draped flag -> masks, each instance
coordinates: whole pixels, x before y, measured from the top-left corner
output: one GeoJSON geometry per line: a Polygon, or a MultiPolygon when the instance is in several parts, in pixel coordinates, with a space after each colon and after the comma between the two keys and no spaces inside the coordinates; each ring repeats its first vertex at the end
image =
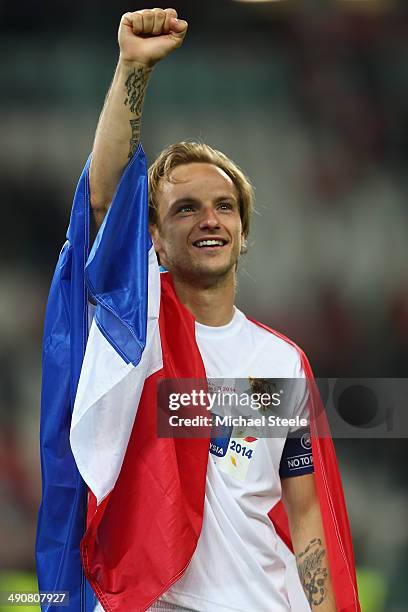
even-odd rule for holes
{"type": "MultiPolygon", "coordinates": [[[[94,608],[95,598],[84,577],[80,554],[80,543],[85,531],[87,507],[87,488],[79,471],[70,446],[70,434],[72,412],[88,336],[88,296],[86,280],[91,294],[98,293],[98,298],[104,307],[97,306],[95,319],[102,330],[109,330],[111,345],[136,363],[140,360],[146,338],[147,286],[147,255],[150,244],[147,221],[147,185],[146,168],[143,153],[139,152],[129,165],[126,178],[118,187],[115,200],[99,232],[87,264],[89,237],[89,159],[80,178],[75,195],[66,241],[60,254],[52,282],[47,306],[43,342],[43,372],[41,406],[41,433],[42,501],[39,513],[36,546],[36,564],[40,591],[69,592],[69,610],[87,612],[94,608]],[[120,321],[112,314],[117,296],[121,291],[120,282],[125,276],[128,286],[120,297],[121,308],[120,321]],[[127,274],[126,263],[138,272],[138,276],[127,274]],[[121,261],[120,274],[109,264],[121,261]],[[103,261],[107,248],[111,259],[103,261]],[[109,233],[103,230],[109,221],[109,233]],[[138,204],[132,202],[131,191],[138,204]],[[118,208],[122,208],[118,224],[118,208]],[[146,206],[141,209],[140,202],[145,202],[146,206]],[[96,279],[94,272],[98,265],[96,279]]],[[[47,610],[52,606],[43,603],[43,609],[47,610]]]]}
{"type": "MultiPolygon", "coordinates": [[[[42,400],[42,453],[44,486],[37,545],[37,561],[41,588],[71,590],[71,597],[79,602],[81,587],[81,562],[86,577],[107,612],[143,612],[183,574],[195,550],[202,526],[209,438],[175,439],[157,438],[156,428],[157,384],[162,378],[206,380],[206,373],[195,338],[195,322],[190,312],[179,302],[169,273],[160,274],[148,230],[147,177],[143,151],[140,147],[124,173],[111,206],[86,263],[85,276],[90,298],[97,305],[85,349],[87,309],[84,278],[89,191],[86,166],[77,191],[68,239],[60,258],[49,299],[44,340],[44,388],[42,400]],[[79,472],[88,487],[86,529],[84,523],[85,493],[79,472]],[[73,227],[85,240],[74,241],[73,227]],[[79,291],[81,298],[70,296],[70,291],[79,291]],[[68,443],[69,426],[71,450],[68,443]]],[[[327,425],[316,398],[310,367],[302,354],[302,361],[313,401],[311,411],[315,471],[338,609],[342,612],[359,612],[352,551],[346,511],[331,439],[318,437],[327,425]]],[[[271,516],[280,535],[290,545],[284,506],[280,503],[271,516]]]]}
{"type": "MultiPolygon", "coordinates": [[[[334,447],[331,437],[329,427],[321,397],[309,362],[303,351],[293,342],[284,336],[255,321],[258,325],[276,335],[295,347],[301,358],[302,368],[308,382],[310,426],[314,464],[314,472],[326,542],[331,576],[338,612],[360,612],[354,561],[354,554],[346,506],[334,447]]],[[[269,516],[274,523],[277,532],[286,544],[292,549],[289,526],[285,509],[282,500],[270,511],[269,516]]]]}

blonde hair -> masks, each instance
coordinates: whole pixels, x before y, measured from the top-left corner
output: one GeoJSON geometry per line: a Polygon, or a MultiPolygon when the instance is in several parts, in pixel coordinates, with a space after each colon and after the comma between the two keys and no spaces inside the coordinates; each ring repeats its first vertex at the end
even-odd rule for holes
{"type": "Polygon", "coordinates": [[[171,171],[179,165],[194,163],[209,163],[221,169],[231,178],[238,192],[240,214],[244,238],[248,236],[250,225],[250,219],[254,206],[254,194],[252,185],[240,168],[224,154],[203,143],[190,141],[172,144],[162,151],[156,160],[150,167],[148,172],[149,186],[149,222],[154,225],[158,225],[158,203],[157,196],[161,179],[170,180],[171,171]]]}

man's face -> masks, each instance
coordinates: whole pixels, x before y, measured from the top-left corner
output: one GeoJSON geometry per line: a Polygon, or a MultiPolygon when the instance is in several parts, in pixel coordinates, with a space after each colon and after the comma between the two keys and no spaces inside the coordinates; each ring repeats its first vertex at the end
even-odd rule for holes
{"type": "Polygon", "coordinates": [[[198,284],[213,285],[230,276],[234,280],[236,265],[241,249],[243,238],[237,190],[233,182],[222,169],[207,163],[191,163],[178,166],[171,173],[172,182],[162,179],[158,196],[158,225],[151,226],[155,248],[159,255],[162,265],[174,275],[198,284]]]}

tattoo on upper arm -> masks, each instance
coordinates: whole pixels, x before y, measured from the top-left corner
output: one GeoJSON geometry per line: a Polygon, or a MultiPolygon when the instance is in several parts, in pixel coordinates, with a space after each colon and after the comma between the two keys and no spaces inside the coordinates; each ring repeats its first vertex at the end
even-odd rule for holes
{"type": "Polygon", "coordinates": [[[126,91],[126,97],[124,101],[124,105],[129,107],[130,111],[136,116],[130,120],[131,135],[130,142],[130,148],[128,158],[131,159],[135,153],[140,140],[142,107],[150,70],[139,68],[133,70],[129,75],[125,83],[126,91]]]}
{"type": "Polygon", "coordinates": [[[321,539],[315,537],[308,545],[297,557],[297,563],[300,579],[310,605],[318,606],[323,602],[326,596],[326,580],[328,576],[328,572],[325,566],[324,559],[326,553],[322,545],[321,539]]]}

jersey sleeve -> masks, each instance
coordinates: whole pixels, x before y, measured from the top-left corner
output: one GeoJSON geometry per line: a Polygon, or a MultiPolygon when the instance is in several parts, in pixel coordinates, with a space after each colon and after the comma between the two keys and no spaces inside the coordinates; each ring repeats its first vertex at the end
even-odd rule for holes
{"type": "Polygon", "coordinates": [[[280,463],[279,473],[281,478],[285,478],[309,474],[314,472],[309,420],[309,411],[308,402],[309,396],[308,387],[304,372],[301,367],[299,358],[299,363],[295,369],[295,376],[291,383],[294,389],[294,410],[291,418],[296,418],[296,424],[289,428],[287,437],[284,446],[280,463]]]}

